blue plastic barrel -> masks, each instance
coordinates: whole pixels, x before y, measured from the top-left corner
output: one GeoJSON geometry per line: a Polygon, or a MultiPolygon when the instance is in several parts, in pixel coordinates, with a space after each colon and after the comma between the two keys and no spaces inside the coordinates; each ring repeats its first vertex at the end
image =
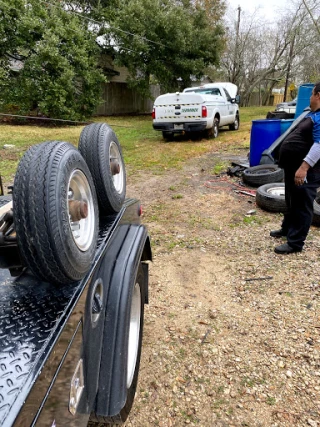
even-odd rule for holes
{"type": "Polygon", "coordinates": [[[297,101],[295,116],[294,117],[296,118],[301,115],[304,109],[310,105],[310,97],[312,93],[312,90],[314,86],[314,83],[306,83],[299,86],[297,101]]]}
{"type": "Polygon", "coordinates": [[[290,127],[295,119],[281,119],[281,126],[280,124],[281,135],[290,127]]]}
{"type": "Polygon", "coordinates": [[[249,163],[251,167],[259,165],[261,158],[262,152],[271,146],[274,141],[280,136],[281,132],[281,119],[262,119],[260,120],[253,120],[252,123],[250,139],[250,146],[249,163]]]}

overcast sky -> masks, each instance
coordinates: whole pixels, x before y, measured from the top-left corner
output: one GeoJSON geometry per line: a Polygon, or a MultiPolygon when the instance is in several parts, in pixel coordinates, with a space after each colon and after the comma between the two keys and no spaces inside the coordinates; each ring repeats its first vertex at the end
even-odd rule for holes
{"type": "Polygon", "coordinates": [[[259,16],[265,16],[267,20],[271,21],[276,18],[279,13],[283,10],[290,5],[290,1],[286,0],[227,0],[229,4],[229,11],[232,12],[237,13],[236,9],[240,5],[242,11],[252,14],[255,10],[259,8],[259,16]]]}

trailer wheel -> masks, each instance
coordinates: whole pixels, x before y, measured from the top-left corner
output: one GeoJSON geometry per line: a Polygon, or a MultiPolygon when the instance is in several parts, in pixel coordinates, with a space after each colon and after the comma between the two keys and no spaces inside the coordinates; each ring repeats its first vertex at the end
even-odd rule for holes
{"type": "Polygon", "coordinates": [[[86,161],[92,174],[97,193],[99,203],[100,211],[106,214],[110,214],[119,212],[125,199],[126,189],[126,172],[121,148],[118,140],[113,130],[106,123],[95,123],[84,127],[81,133],[79,143],[79,150],[86,161]]]}
{"type": "Polygon", "coordinates": [[[285,192],[284,183],[269,183],[271,184],[266,184],[259,187],[256,192],[256,202],[259,207],[267,211],[274,212],[280,212],[284,213],[287,209],[285,199],[285,192]]]}
{"type": "Polygon", "coordinates": [[[254,187],[258,187],[265,184],[279,182],[283,181],[284,173],[283,169],[279,168],[278,165],[272,164],[266,164],[250,167],[244,170],[242,176],[243,182],[254,187]]]}
{"type": "Polygon", "coordinates": [[[98,229],[98,215],[96,195],[92,178],[89,170],[80,153],[69,143],[56,141],[52,141],[37,145],[28,150],[20,161],[14,181],[13,196],[13,202],[14,222],[19,250],[24,263],[40,279],[58,284],[66,284],[81,279],[89,269],[96,249],[98,229]]]}
{"type": "MultiPolygon", "coordinates": [[[[127,391],[127,397],[121,411],[117,414],[110,416],[100,416],[95,413],[91,413],[88,427],[99,427],[102,425],[113,425],[111,424],[122,425],[126,420],[132,407],[137,387],[141,355],[144,315],[145,291],[146,286],[144,273],[140,262],[136,277],[132,289],[132,295],[128,304],[127,310],[130,314],[125,321],[125,330],[118,329],[118,335],[117,339],[121,340],[125,337],[126,342],[124,351],[127,352],[127,361],[125,369],[122,370],[114,366],[115,371],[114,375],[120,375],[125,372],[126,376],[125,380],[127,391]]],[[[112,399],[112,390],[110,399],[112,399]]],[[[107,329],[104,333],[108,333],[107,329]]],[[[124,314],[126,310],[121,313],[124,314]]],[[[122,350],[118,348],[120,352],[122,350]]]]}

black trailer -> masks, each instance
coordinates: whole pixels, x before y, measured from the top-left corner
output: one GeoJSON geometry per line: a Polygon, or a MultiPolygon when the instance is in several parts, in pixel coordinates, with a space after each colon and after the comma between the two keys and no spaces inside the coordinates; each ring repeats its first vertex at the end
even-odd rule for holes
{"type": "MultiPolygon", "coordinates": [[[[125,191],[125,178],[121,152],[115,137],[105,125],[96,124],[85,128],[80,139],[79,149],[90,168],[92,176],[77,161],[74,168],[72,158],[78,156],[68,144],[58,142],[42,144],[27,155],[19,166],[13,189],[13,208],[10,194],[0,198],[0,426],[18,426],[97,426],[124,423],[133,403],[137,384],[142,342],[144,306],[148,301],[148,262],[151,258],[150,241],[146,227],[141,224],[141,207],[139,201],[134,199],[121,200],[125,191]],[[103,188],[96,192],[100,210],[99,226],[96,222],[96,201],[94,193],[97,177],[83,148],[89,140],[94,145],[103,146],[108,155],[102,159],[110,174],[106,189],[113,195],[103,200],[103,188]],[[65,201],[67,222],[60,227],[65,201]],[[89,260],[85,257],[93,244],[94,248],[89,260]],[[69,251],[75,252],[75,260],[69,259],[69,251]],[[80,271],[82,263],[88,264],[84,272],[80,271]],[[87,186],[87,178],[95,183],[87,186]],[[58,197],[59,202],[51,202],[54,197],[58,197]],[[53,213],[47,210],[53,204],[53,213]],[[78,272],[82,277],[74,280],[78,272]],[[43,167],[44,157],[48,160],[43,167]]],[[[90,155],[97,168],[102,154],[95,160],[90,147],[90,155]]]]}

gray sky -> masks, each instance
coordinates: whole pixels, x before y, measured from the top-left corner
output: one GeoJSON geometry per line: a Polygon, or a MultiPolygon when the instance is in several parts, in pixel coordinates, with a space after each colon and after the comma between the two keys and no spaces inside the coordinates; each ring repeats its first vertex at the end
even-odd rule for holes
{"type": "Polygon", "coordinates": [[[228,0],[230,12],[234,11],[235,15],[237,13],[236,10],[239,5],[242,11],[252,14],[255,10],[259,8],[259,12],[258,12],[260,16],[264,16],[267,20],[271,21],[275,19],[279,13],[290,5],[290,1],[286,0],[228,0]]]}

